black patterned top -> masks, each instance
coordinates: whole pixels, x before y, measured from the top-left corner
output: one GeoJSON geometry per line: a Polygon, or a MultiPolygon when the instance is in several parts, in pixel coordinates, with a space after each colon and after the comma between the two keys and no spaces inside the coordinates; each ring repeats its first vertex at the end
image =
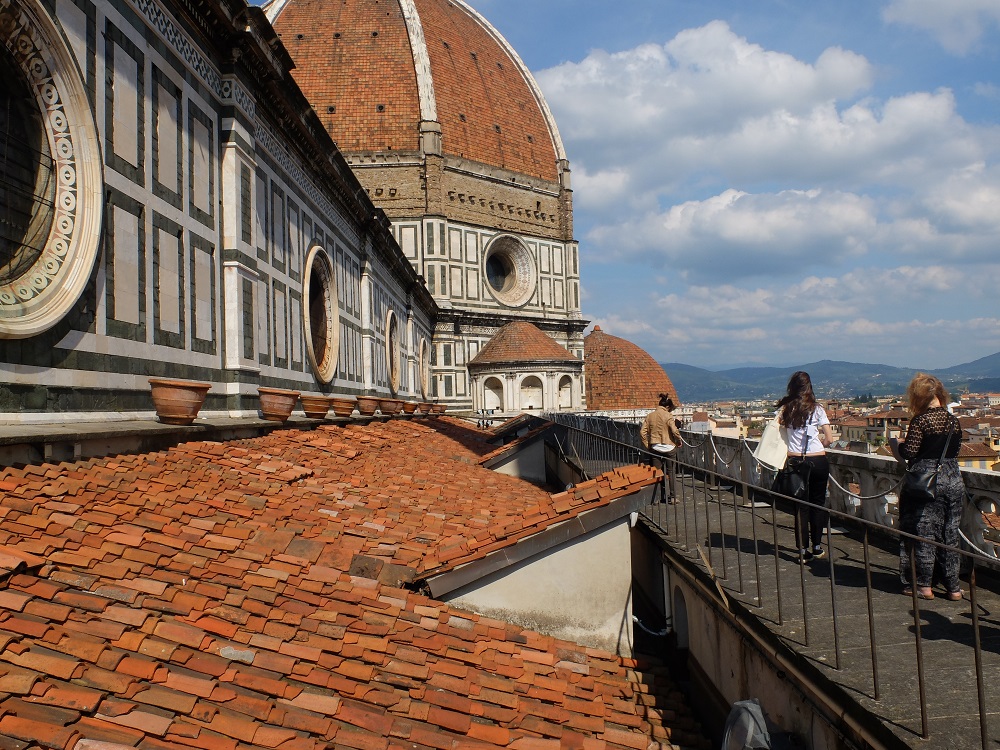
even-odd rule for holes
{"type": "Polygon", "coordinates": [[[899,445],[899,453],[911,463],[928,458],[939,459],[945,446],[950,430],[952,434],[945,458],[954,458],[958,455],[962,434],[961,426],[958,419],[943,407],[935,407],[917,416],[910,422],[905,441],[899,445]]]}

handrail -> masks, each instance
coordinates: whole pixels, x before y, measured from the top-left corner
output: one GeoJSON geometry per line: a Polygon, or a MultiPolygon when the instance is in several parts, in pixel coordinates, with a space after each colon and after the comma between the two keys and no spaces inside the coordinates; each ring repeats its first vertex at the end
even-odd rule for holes
{"type": "MultiPolygon", "coordinates": [[[[790,541],[789,519],[797,518],[796,507],[804,503],[775,493],[759,484],[762,473],[758,471],[754,482],[737,479],[713,467],[688,461],[703,449],[729,471],[736,457],[723,461],[710,434],[696,444],[686,438],[676,452],[663,456],[646,450],[640,446],[586,430],[584,421],[561,419],[566,415],[549,415],[567,429],[565,441],[575,449],[582,462],[607,471],[615,460],[634,462],[662,462],[676,476],[681,475],[681,505],[649,507],[643,519],[667,539],[675,551],[713,575],[721,596],[739,597],[746,606],[775,614],[775,628],[780,638],[787,626],[789,610],[800,612],[805,646],[815,649],[815,624],[810,626],[810,610],[817,607],[832,614],[832,641],[828,662],[838,674],[852,674],[860,667],[856,655],[847,673],[840,661],[844,605],[859,590],[862,571],[865,601],[849,612],[855,618],[866,609],[870,657],[865,668],[875,703],[885,700],[886,686],[895,691],[915,680],[919,688],[920,726],[911,729],[925,739],[929,736],[929,706],[922,606],[915,585],[909,598],[913,614],[897,609],[898,618],[884,612],[885,600],[872,585],[873,550],[885,558],[872,538],[893,539],[907,547],[918,541],[940,550],[943,545],[837,509],[827,509],[832,523],[826,525],[827,550],[834,550],[833,525],[845,527],[859,539],[858,555],[834,561],[831,556],[818,567],[799,564],[793,593],[789,588],[787,569],[790,556],[797,556],[797,546],[790,541]],[[909,632],[916,656],[912,671],[900,675],[901,662],[890,664],[895,673],[878,662],[878,631],[909,632]],[[816,601],[818,568],[828,570],[828,601],[816,601]],[[762,553],[757,529],[762,522],[771,525],[770,554],[762,553]],[[744,565],[752,565],[756,597],[744,590],[744,565]],[[771,576],[775,587],[765,590],[761,577],[771,576]],[[852,585],[840,580],[854,571],[852,585]],[[729,578],[734,564],[738,575],[735,582],[729,578]]],[[[989,747],[987,723],[979,600],[983,595],[976,576],[984,567],[995,567],[995,559],[981,551],[950,548],[970,570],[967,614],[974,634],[973,651],[982,749],[989,747]]],[[[915,579],[915,555],[911,554],[910,581],[915,579]]]]}

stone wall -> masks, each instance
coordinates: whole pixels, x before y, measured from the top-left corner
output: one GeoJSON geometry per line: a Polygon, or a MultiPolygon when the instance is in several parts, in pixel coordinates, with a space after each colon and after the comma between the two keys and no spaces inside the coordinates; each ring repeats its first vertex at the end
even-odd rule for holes
{"type": "MultiPolygon", "coordinates": [[[[393,239],[388,221],[370,201],[288,75],[289,60],[275,52],[273,31],[255,7],[236,27],[220,4],[202,4],[196,17],[188,7],[157,1],[64,0],[55,4],[57,19],[35,0],[12,0],[7,11],[65,31],[68,44],[54,32],[44,32],[63,54],[50,56],[50,68],[90,93],[91,104],[73,113],[93,123],[94,150],[105,157],[96,180],[105,199],[95,205],[80,200],[78,223],[90,222],[96,252],[90,266],[74,271],[84,279],[75,306],[40,330],[24,336],[9,327],[0,329],[0,409],[7,419],[61,419],[63,413],[142,412],[151,408],[146,378],[159,376],[212,382],[205,411],[256,412],[256,385],[285,387],[306,392],[352,393],[393,391],[385,344],[385,322],[391,309],[406,335],[399,336],[399,395],[420,397],[416,370],[421,346],[429,347],[437,307],[393,239]],[[337,364],[329,374],[316,372],[316,347],[337,364]],[[206,45],[208,39],[239,39],[238,47],[206,45]],[[212,30],[208,35],[189,31],[198,26],[212,30]],[[318,256],[320,267],[306,266],[318,256]]],[[[31,314],[25,306],[4,314],[10,319],[31,314]]],[[[70,261],[86,254],[75,245],[69,245],[70,261]]]]}

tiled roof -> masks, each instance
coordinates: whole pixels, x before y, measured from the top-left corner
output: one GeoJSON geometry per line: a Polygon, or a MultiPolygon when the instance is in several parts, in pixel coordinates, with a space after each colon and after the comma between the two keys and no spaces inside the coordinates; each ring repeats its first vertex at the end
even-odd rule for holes
{"type": "Polygon", "coordinates": [[[414,152],[418,150],[420,114],[415,70],[407,31],[399,3],[346,2],[325,0],[295,0],[287,4],[273,25],[296,64],[291,74],[342,151],[391,151],[414,152]]]}
{"type": "Polygon", "coordinates": [[[473,366],[527,362],[569,362],[579,364],[580,360],[530,322],[524,321],[513,321],[503,326],[496,333],[468,364],[473,366]]]}
{"type": "Polygon", "coordinates": [[[997,452],[993,450],[990,446],[982,442],[962,442],[959,447],[959,457],[968,459],[975,458],[981,458],[990,459],[995,461],[998,457],[997,452]]]}
{"type": "Polygon", "coordinates": [[[648,353],[629,341],[604,332],[597,326],[584,338],[586,377],[586,402],[589,410],[652,409],[657,406],[659,393],[670,393],[676,406],[681,405],[675,388],[664,370],[648,353]]]}
{"type": "MultiPolygon", "coordinates": [[[[288,0],[273,23],[296,65],[293,76],[338,145],[344,152],[416,152],[420,116],[414,60],[399,0],[373,3],[368,0],[288,0]]],[[[547,122],[518,63],[472,10],[445,0],[415,0],[414,4],[425,38],[444,153],[554,182],[558,179],[556,152],[547,122]]]]}
{"type": "Polygon", "coordinates": [[[452,565],[522,532],[574,515],[655,478],[648,467],[629,467],[553,496],[529,484],[479,468],[477,461],[491,449],[480,433],[446,417],[432,422],[396,422],[287,431],[230,443],[194,442],[156,453],[4,469],[0,480],[0,747],[112,750],[191,747],[229,750],[351,748],[568,747],[644,748],[659,741],[706,747],[669,681],[654,700],[632,661],[458,610],[397,585],[416,572],[452,565]]]}

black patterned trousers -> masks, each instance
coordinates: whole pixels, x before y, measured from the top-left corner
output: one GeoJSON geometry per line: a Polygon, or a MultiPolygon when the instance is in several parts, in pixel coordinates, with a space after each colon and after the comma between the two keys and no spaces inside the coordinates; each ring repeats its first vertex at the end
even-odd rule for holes
{"type": "MultiPolygon", "coordinates": [[[[910,502],[904,495],[899,502],[899,523],[901,531],[954,547],[958,545],[960,524],[965,494],[965,488],[956,459],[944,459],[941,464],[936,483],[935,499],[926,503],[910,502]]],[[[909,585],[911,572],[910,551],[912,546],[915,562],[917,587],[932,587],[936,573],[948,592],[960,591],[959,576],[960,561],[958,552],[917,541],[900,539],[900,578],[904,585],[909,585]]],[[[927,462],[932,465],[938,459],[925,459],[913,465],[917,466],[927,462]]]]}

